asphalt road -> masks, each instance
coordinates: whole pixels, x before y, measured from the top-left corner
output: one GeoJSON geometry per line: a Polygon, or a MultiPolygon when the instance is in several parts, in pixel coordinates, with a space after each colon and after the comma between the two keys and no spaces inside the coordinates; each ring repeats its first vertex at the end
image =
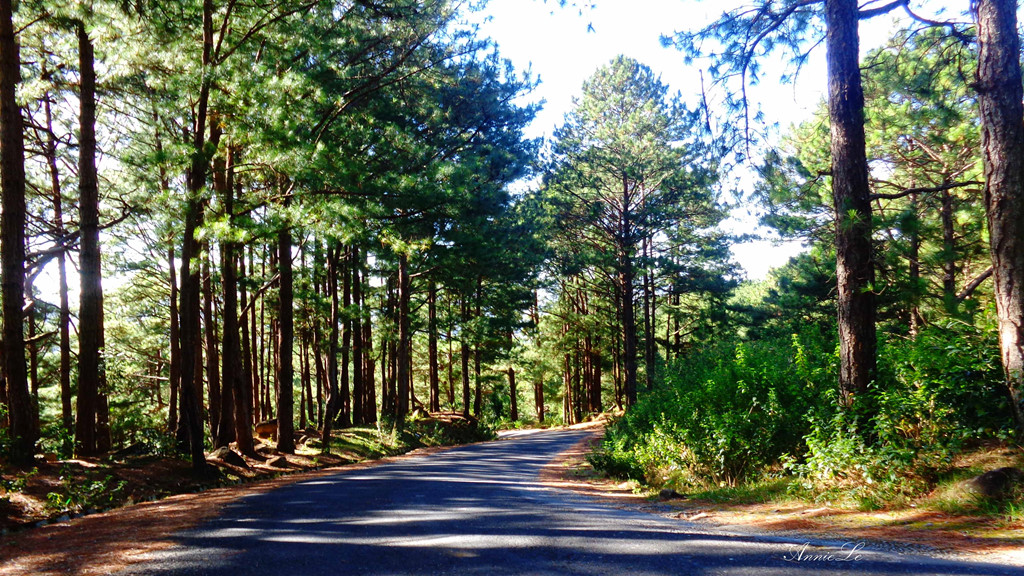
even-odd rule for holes
{"type": "Polygon", "coordinates": [[[584,432],[551,431],[513,435],[500,441],[464,447],[293,484],[268,493],[248,497],[226,508],[221,516],[176,537],[181,544],[122,574],[159,575],[380,575],[505,574],[558,575],[726,575],[853,574],[869,576],[896,575],[1024,574],[1024,569],[993,565],[946,562],[925,557],[873,551],[856,543],[802,541],[726,533],[646,513],[617,509],[584,496],[538,484],[538,469],[584,436],[584,432]]]}

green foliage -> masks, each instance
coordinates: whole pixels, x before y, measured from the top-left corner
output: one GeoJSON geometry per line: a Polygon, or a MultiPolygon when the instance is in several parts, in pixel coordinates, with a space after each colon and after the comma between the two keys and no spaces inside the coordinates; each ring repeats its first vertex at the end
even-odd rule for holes
{"type": "Polygon", "coordinates": [[[51,424],[43,427],[41,434],[41,439],[39,445],[39,449],[45,453],[54,453],[61,459],[67,459],[73,457],[74,433],[74,429],[65,427],[61,422],[56,421],[51,424]]]}
{"type": "Polygon", "coordinates": [[[76,477],[72,470],[72,464],[62,463],[60,477],[61,485],[58,491],[47,493],[47,506],[55,512],[64,511],[81,511],[91,509],[105,509],[119,504],[123,501],[124,491],[128,482],[117,479],[112,475],[91,471],[87,471],[84,478],[76,477]]]}
{"type": "Polygon", "coordinates": [[[823,497],[853,499],[862,504],[897,501],[927,491],[951,467],[954,457],[968,442],[983,439],[1009,439],[1011,418],[1003,386],[995,331],[988,327],[977,327],[951,321],[947,325],[927,327],[913,340],[894,339],[880,348],[879,381],[875,391],[873,412],[869,417],[852,415],[834,404],[828,412],[820,410],[812,417],[812,428],[806,439],[807,452],[802,462],[790,461],[788,467],[806,480],[805,487],[819,491],[823,497]]]}
{"type": "Polygon", "coordinates": [[[16,474],[8,478],[0,476],[0,488],[7,494],[18,492],[23,490],[31,477],[38,473],[38,469],[34,468],[27,472],[16,474]]]}
{"type": "Polygon", "coordinates": [[[868,510],[925,493],[950,470],[955,457],[968,443],[983,439],[1011,439],[1010,419],[993,327],[950,322],[926,327],[913,340],[894,336],[880,346],[879,376],[874,386],[871,411],[859,415],[841,407],[835,392],[834,345],[812,328],[787,340],[774,336],[751,342],[718,342],[697,350],[669,368],[662,384],[609,429],[602,450],[592,457],[594,465],[610,473],[655,484],[730,485],[757,479],[778,466],[802,479],[789,489],[829,501],[848,501],[868,510]]]}
{"type": "Polygon", "coordinates": [[[409,420],[408,429],[418,441],[427,446],[448,446],[466,444],[496,439],[497,435],[494,429],[482,422],[475,419],[455,418],[449,419],[422,418],[409,420]]]}
{"type": "Polygon", "coordinates": [[[832,386],[831,362],[818,362],[831,356],[829,342],[812,332],[786,338],[743,343],[715,341],[669,367],[664,382],[609,429],[602,451],[595,459],[595,465],[611,472],[659,484],[669,481],[698,484],[706,482],[732,484],[761,474],[785,454],[800,450],[808,427],[805,415],[832,386]]]}

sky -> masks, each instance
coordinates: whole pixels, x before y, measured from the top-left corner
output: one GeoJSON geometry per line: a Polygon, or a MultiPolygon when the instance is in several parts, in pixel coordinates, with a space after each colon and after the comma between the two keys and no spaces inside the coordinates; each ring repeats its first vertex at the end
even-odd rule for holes
{"type": "MultiPolygon", "coordinates": [[[[701,91],[700,62],[687,66],[680,51],[661,46],[660,37],[679,30],[699,28],[717,19],[723,11],[733,6],[748,3],[734,0],[699,1],[693,0],[593,0],[593,6],[582,9],[569,7],[560,8],[556,0],[490,0],[484,13],[475,17],[484,19],[480,32],[496,41],[502,56],[512,61],[518,70],[529,70],[542,81],[528,101],[544,100],[544,107],[527,131],[528,137],[549,137],[572,106],[573,97],[579,94],[583,82],[599,67],[621,54],[634,58],[660,74],[662,81],[693,104],[701,91]]],[[[783,84],[778,80],[782,74],[793,71],[781,61],[767,63],[760,84],[749,89],[751,101],[759,102],[767,122],[779,125],[783,130],[811,116],[821,100],[826,86],[824,49],[818,48],[792,84],[783,84]]],[[[759,279],[803,249],[800,243],[765,240],[733,245],[733,255],[750,279],[759,279]]],[[[723,225],[727,231],[748,234],[757,228],[757,206],[742,202],[723,225]]],[[[861,26],[862,52],[880,44],[887,38],[894,25],[891,17],[883,21],[875,20],[861,26]]],[[[748,193],[755,180],[748,175],[740,174],[733,192],[748,193]]],[[[930,10],[948,1],[927,0],[930,10]]],[[[710,85],[710,76],[705,73],[705,83],[710,85]]],[[[967,3],[948,0],[951,5],[967,3]]],[[[757,230],[768,237],[769,230],[757,230]]]]}

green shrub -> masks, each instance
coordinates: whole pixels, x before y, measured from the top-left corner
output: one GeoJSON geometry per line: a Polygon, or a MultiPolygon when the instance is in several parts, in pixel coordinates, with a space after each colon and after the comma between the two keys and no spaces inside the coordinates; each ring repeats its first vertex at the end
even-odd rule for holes
{"type": "Polygon", "coordinates": [[[834,356],[825,340],[812,332],[783,339],[771,339],[748,343],[718,342],[707,346],[670,366],[663,381],[608,430],[601,454],[594,455],[594,464],[611,473],[639,479],[655,484],[670,482],[709,482],[731,485],[762,472],[785,454],[800,451],[808,428],[806,413],[834,384],[834,356]]]}
{"type": "Polygon", "coordinates": [[[407,423],[408,429],[416,438],[418,442],[428,446],[457,445],[496,439],[496,434],[493,429],[477,419],[457,417],[447,418],[429,418],[412,419],[407,423]]]}
{"type": "Polygon", "coordinates": [[[86,473],[85,478],[77,478],[71,464],[64,462],[61,466],[60,485],[58,490],[47,494],[47,507],[53,511],[80,511],[92,508],[99,509],[104,509],[119,505],[124,499],[127,482],[108,474],[102,474],[90,471],[86,473]]]}
{"type": "Polygon", "coordinates": [[[927,327],[914,339],[893,340],[880,346],[878,378],[873,387],[870,417],[852,415],[834,402],[817,410],[811,418],[811,430],[805,439],[807,450],[803,460],[790,462],[789,468],[804,478],[807,486],[827,495],[843,492],[848,499],[891,502],[917,495],[930,489],[941,475],[949,470],[954,458],[968,440],[1009,437],[1011,419],[1002,381],[995,331],[956,323],[927,327]]]}

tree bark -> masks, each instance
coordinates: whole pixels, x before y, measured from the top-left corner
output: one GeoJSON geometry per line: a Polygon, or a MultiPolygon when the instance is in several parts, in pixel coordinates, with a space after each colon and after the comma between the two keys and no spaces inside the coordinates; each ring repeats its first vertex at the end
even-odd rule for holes
{"type": "Polygon", "coordinates": [[[437,289],[436,282],[431,278],[428,289],[428,321],[427,330],[428,334],[429,410],[437,413],[440,409],[439,371],[438,358],[437,309],[436,305],[437,295],[437,289]]]}
{"type": "Polygon", "coordinates": [[[364,403],[366,398],[363,342],[362,319],[362,288],[360,268],[358,264],[360,257],[360,250],[356,247],[352,247],[350,254],[350,263],[352,298],[352,304],[355,309],[351,317],[352,347],[353,383],[352,394],[352,419],[353,425],[360,425],[366,423],[364,403]]]}
{"type": "Polygon", "coordinates": [[[206,469],[203,439],[201,381],[201,327],[200,300],[201,284],[200,271],[192,266],[192,262],[199,254],[199,242],[195,236],[203,223],[203,203],[201,194],[206,184],[208,165],[206,131],[210,92],[212,83],[213,9],[212,0],[203,0],[202,56],[203,76],[200,84],[192,136],[191,160],[188,175],[188,194],[185,207],[179,299],[181,350],[180,417],[179,428],[183,433],[178,437],[187,440],[193,467],[198,472],[206,469]]]}
{"type": "Polygon", "coordinates": [[[278,387],[277,410],[278,436],[277,443],[278,451],[291,454],[295,452],[294,432],[293,363],[294,325],[293,300],[292,243],[290,228],[287,223],[283,223],[278,233],[278,265],[280,277],[279,304],[278,316],[279,326],[278,357],[279,361],[277,376],[278,387]]]}
{"type": "MultiPolygon", "coordinates": [[[[220,249],[222,296],[223,300],[222,373],[221,415],[216,446],[227,446],[233,438],[240,452],[252,456],[256,454],[252,435],[250,408],[251,400],[249,395],[250,387],[243,364],[243,353],[239,334],[238,295],[237,243],[230,239],[222,242],[220,249]]],[[[235,188],[234,175],[235,151],[228,148],[223,185],[215,179],[215,183],[222,193],[224,210],[230,226],[235,226],[234,207],[235,188]]]]}
{"type": "MultiPolygon", "coordinates": [[[[252,439],[252,426],[258,422],[257,405],[255,401],[257,388],[255,384],[250,325],[248,314],[243,313],[239,319],[241,355],[242,359],[242,390],[240,395],[236,394],[236,430],[240,430],[243,425],[251,443],[252,439]],[[244,403],[244,420],[239,420],[239,403],[244,403]]],[[[238,251],[238,278],[246,278],[245,254],[244,247],[238,251]]],[[[239,305],[242,310],[246,310],[248,303],[247,292],[243,283],[238,282],[239,292],[239,305]]]]}
{"type": "Polygon", "coordinates": [[[624,248],[620,253],[618,259],[619,268],[618,275],[618,282],[621,295],[620,307],[621,321],[621,336],[623,344],[622,364],[623,368],[623,390],[625,398],[625,404],[627,408],[633,406],[637,400],[637,348],[634,289],[634,274],[631,257],[624,248]]]}
{"type": "MultiPolygon", "coordinates": [[[[339,327],[342,321],[337,288],[340,270],[341,249],[332,242],[328,246],[327,263],[328,268],[327,275],[328,289],[331,305],[327,360],[327,403],[321,432],[325,452],[329,453],[331,436],[334,418],[342,402],[339,392],[338,375],[339,327]]],[[[347,354],[342,369],[347,380],[348,373],[347,354]]],[[[344,333],[347,340],[350,332],[347,321],[345,321],[344,333]]],[[[347,290],[349,283],[345,282],[345,301],[349,297],[347,290]]]]}
{"type": "MultiPolygon", "coordinates": [[[[58,271],[59,311],[58,325],[60,358],[59,363],[59,375],[61,406],[61,421],[64,433],[69,435],[73,432],[75,424],[72,404],[71,367],[70,320],[69,289],[67,275],[67,255],[65,250],[60,250],[57,255],[58,271]]],[[[57,147],[53,124],[52,106],[49,92],[44,97],[44,112],[47,131],[46,156],[51,182],[51,191],[55,234],[62,239],[67,233],[63,213],[63,198],[57,159],[57,147]]],[[[73,453],[74,448],[73,441],[69,440],[62,448],[67,455],[73,453]]]]}
{"type": "MultiPolygon", "coordinates": [[[[376,390],[374,373],[375,369],[375,364],[373,360],[372,326],[367,301],[367,289],[361,289],[362,294],[361,307],[363,311],[361,331],[363,368],[364,372],[363,377],[363,407],[364,413],[363,424],[375,424],[377,420],[376,390]]],[[[369,274],[363,269],[360,276],[364,281],[369,274]]],[[[358,266],[362,268],[362,261],[360,257],[358,266]]]]}
{"type": "Polygon", "coordinates": [[[398,328],[396,384],[397,394],[396,417],[400,420],[404,420],[409,413],[410,406],[412,338],[410,317],[411,281],[408,269],[408,254],[402,253],[399,258],[397,285],[398,292],[397,299],[398,328]]]}
{"type": "Polygon", "coordinates": [[[76,438],[80,455],[93,455],[98,451],[97,414],[100,400],[103,365],[103,300],[101,260],[99,242],[99,201],[96,162],[95,108],[95,78],[93,48],[83,23],[79,21],[77,25],[80,71],[79,201],[80,239],[79,275],[80,279],[78,407],[76,438]]]}
{"type": "MultiPolygon", "coordinates": [[[[481,361],[482,357],[481,350],[482,343],[478,337],[473,348],[474,366],[474,404],[473,413],[476,418],[481,418],[482,414],[482,391],[481,368],[481,361]]],[[[482,316],[482,277],[478,276],[475,294],[476,305],[475,308],[475,318],[479,320],[482,316]]]]}
{"type": "Polygon", "coordinates": [[[956,269],[957,270],[955,247],[955,234],[952,195],[949,190],[942,190],[941,219],[943,231],[943,258],[942,262],[943,278],[943,300],[946,306],[946,310],[951,313],[955,311],[957,307],[956,269]]]}
{"type": "Polygon", "coordinates": [[[875,299],[873,292],[874,274],[871,247],[871,220],[870,193],[864,131],[864,101],[859,64],[858,11],[857,0],[827,0],[825,4],[827,32],[826,37],[828,68],[829,112],[831,127],[832,185],[835,215],[840,353],[839,389],[843,404],[851,408],[858,398],[867,394],[875,374],[876,356],[875,299]]]}
{"type": "Polygon", "coordinates": [[[0,269],[0,296],[2,300],[3,324],[3,373],[8,403],[11,441],[10,462],[16,464],[31,464],[34,458],[36,439],[32,434],[31,407],[27,376],[23,330],[25,239],[26,214],[23,121],[16,94],[20,78],[20,56],[13,25],[12,0],[0,0],[0,181],[2,179],[0,221],[0,269]]]}
{"type": "Polygon", "coordinates": [[[514,422],[519,419],[518,407],[517,390],[516,375],[514,367],[510,366],[507,370],[509,384],[510,400],[510,419],[514,422]]]}
{"type": "Polygon", "coordinates": [[[1024,111],[1020,56],[1020,40],[1017,27],[1017,2],[1012,0],[978,0],[976,7],[979,52],[977,76],[985,179],[984,193],[992,259],[1002,362],[1013,417],[1020,437],[1024,438],[1024,111]]]}
{"type": "MultiPolygon", "coordinates": [[[[909,332],[912,337],[916,337],[925,322],[920,309],[920,305],[923,288],[921,281],[920,255],[921,239],[919,226],[915,225],[913,230],[909,231],[909,268],[908,272],[910,288],[908,312],[909,318],[909,332]]],[[[911,209],[917,219],[920,213],[918,194],[910,194],[911,209]]]]}
{"type": "MultiPolygon", "coordinates": [[[[221,385],[216,320],[214,310],[214,295],[210,257],[211,244],[206,244],[206,254],[203,260],[203,275],[202,288],[204,325],[205,365],[208,399],[208,407],[211,437],[215,439],[219,436],[219,426],[221,418],[221,401],[223,392],[221,385]]],[[[222,178],[217,172],[223,169],[222,162],[214,161],[220,164],[213,172],[215,193],[218,187],[217,180],[222,178]]],[[[229,434],[234,432],[229,429],[229,434]]]]}
{"type": "MultiPolygon", "coordinates": [[[[352,290],[351,277],[348,273],[347,266],[350,261],[345,251],[344,253],[339,246],[334,264],[340,268],[336,271],[331,285],[332,297],[332,331],[338,328],[342,330],[340,347],[341,359],[341,365],[339,387],[339,401],[340,423],[342,427],[350,427],[352,420],[352,394],[350,390],[351,373],[350,368],[350,359],[353,336],[352,324],[348,319],[349,309],[352,303],[352,290]],[[340,280],[342,284],[342,297],[341,304],[342,308],[337,310],[337,316],[333,315],[337,298],[337,284],[340,280]]],[[[335,370],[337,374],[337,349],[334,354],[335,370]]]]}
{"type": "Polygon", "coordinates": [[[175,265],[175,252],[173,237],[169,242],[168,249],[169,275],[169,338],[170,342],[169,375],[168,431],[175,432],[178,428],[178,416],[179,392],[181,377],[181,357],[178,300],[179,296],[178,292],[175,265]]]}
{"type": "Polygon", "coordinates": [[[462,413],[467,419],[470,415],[471,405],[471,394],[469,372],[469,359],[470,353],[469,338],[467,332],[467,327],[469,319],[469,308],[464,294],[461,299],[461,313],[463,324],[460,334],[461,379],[462,383],[463,406],[462,413]]]}
{"type": "Polygon", "coordinates": [[[653,389],[654,381],[656,357],[655,338],[655,299],[652,273],[650,269],[651,247],[651,241],[650,237],[645,237],[643,243],[645,266],[643,277],[644,321],[644,343],[645,377],[646,389],[653,389]]]}

